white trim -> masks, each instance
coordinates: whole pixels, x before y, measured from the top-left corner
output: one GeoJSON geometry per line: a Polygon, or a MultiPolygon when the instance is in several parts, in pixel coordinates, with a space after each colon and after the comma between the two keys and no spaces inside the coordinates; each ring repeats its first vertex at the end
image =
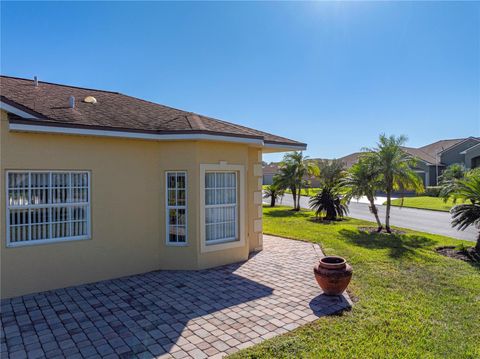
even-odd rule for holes
{"type": "MultiPolygon", "coordinates": [[[[6,223],[5,227],[6,235],[6,247],[10,248],[17,247],[38,245],[80,240],[87,240],[91,239],[91,171],[87,170],[17,170],[13,169],[5,171],[5,205],[6,223]],[[86,207],[86,234],[82,236],[74,236],[33,240],[14,242],[10,242],[10,209],[17,209],[42,208],[69,207],[78,206],[80,205],[86,207]],[[30,173],[45,173],[49,173],[50,179],[50,189],[51,187],[51,178],[53,173],[68,173],[70,174],[87,173],[88,202],[81,202],[56,203],[54,204],[50,203],[39,205],[18,205],[12,207],[9,203],[9,173],[29,173],[29,182],[28,189],[30,198],[31,184],[30,173]]],[[[51,218],[50,216],[49,228],[50,226],[49,233],[51,237],[51,218]]],[[[49,191],[49,199],[51,199],[51,191],[49,191]]],[[[30,238],[31,232],[29,228],[29,240],[30,238]]]]}
{"type": "Polygon", "coordinates": [[[36,125],[14,123],[10,123],[8,128],[12,131],[63,134],[80,135],[93,136],[110,137],[127,138],[153,140],[163,141],[186,140],[198,140],[213,141],[241,143],[263,146],[263,140],[259,139],[240,137],[206,134],[154,134],[137,132],[133,132],[109,130],[98,130],[78,128],[36,125]]]}
{"type": "Polygon", "coordinates": [[[295,145],[279,144],[265,143],[264,146],[266,148],[278,149],[283,150],[302,151],[307,149],[307,145],[295,145]]]}
{"type": "Polygon", "coordinates": [[[13,106],[2,101],[0,101],[0,109],[10,113],[12,113],[19,116],[23,118],[32,119],[38,119],[37,117],[31,114],[17,108],[13,106]]]}
{"type": "Polygon", "coordinates": [[[245,195],[245,166],[241,165],[209,164],[200,164],[200,206],[199,210],[200,214],[200,237],[201,253],[204,253],[233,248],[245,246],[245,204],[246,200],[245,195]],[[207,171],[216,171],[220,172],[225,171],[234,171],[238,173],[238,180],[237,182],[239,190],[237,205],[238,205],[238,240],[230,241],[223,240],[216,243],[206,243],[205,207],[205,175],[207,171]]]}
{"type": "Polygon", "coordinates": [[[479,146],[480,146],[480,143],[474,145],[473,146],[468,148],[465,150],[459,153],[461,154],[465,154],[475,148],[479,146]]]}
{"type": "MultiPolygon", "coordinates": [[[[200,140],[250,144],[260,146],[267,149],[272,149],[280,151],[299,151],[306,150],[307,145],[291,145],[266,143],[261,139],[242,137],[219,135],[197,133],[199,134],[158,134],[110,130],[103,130],[68,127],[51,126],[15,123],[9,123],[9,131],[42,133],[61,134],[123,138],[141,139],[163,141],[188,140],[200,140]]],[[[36,119],[30,115],[30,119],[36,119]]]]}
{"type": "Polygon", "coordinates": [[[187,171],[183,170],[166,170],[165,173],[165,224],[166,235],[165,242],[167,246],[177,246],[179,247],[188,246],[188,186],[187,171]],[[179,174],[178,173],[184,174],[185,178],[185,206],[180,206],[176,205],[171,207],[168,203],[168,189],[169,191],[168,182],[168,174],[171,173],[179,174]],[[169,208],[178,209],[185,209],[185,242],[170,242],[169,239],[170,238],[169,234],[169,208]]]}
{"type": "Polygon", "coordinates": [[[446,148],[439,152],[439,154],[441,154],[450,150],[470,140],[473,140],[477,142],[477,144],[480,144],[480,140],[478,138],[471,136],[469,137],[464,139],[451,146],[446,148]]]}

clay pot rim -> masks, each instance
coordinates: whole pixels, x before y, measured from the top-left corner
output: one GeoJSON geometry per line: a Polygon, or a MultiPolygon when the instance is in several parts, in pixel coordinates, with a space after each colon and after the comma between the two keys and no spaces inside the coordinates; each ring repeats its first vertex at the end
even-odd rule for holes
{"type": "Polygon", "coordinates": [[[330,269],[340,269],[345,267],[346,265],[346,261],[343,257],[337,256],[325,256],[320,259],[319,264],[320,267],[330,269]]]}

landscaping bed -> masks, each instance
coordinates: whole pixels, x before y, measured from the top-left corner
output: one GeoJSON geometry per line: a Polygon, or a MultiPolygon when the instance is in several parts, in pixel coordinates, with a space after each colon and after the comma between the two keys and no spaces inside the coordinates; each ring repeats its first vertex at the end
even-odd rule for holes
{"type": "Polygon", "coordinates": [[[473,263],[446,257],[436,252],[436,248],[442,246],[473,246],[474,242],[461,241],[446,237],[405,230],[405,234],[382,234],[362,232],[358,227],[373,227],[373,223],[351,219],[326,224],[307,220],[315,215],[308,211],[293,212],[286,208],[264,208],[264,233],[319,243],[326,255],[342,255],[353,267],[353,278],[349,288],[352,297],[358,299],[352,310],[337,316],[325,317],[285,335],[273,339],[233,355],[236,358],[300,358],[305,357],[328,358],[393,358],[480,358],[480,267],[473,263]]]}
{"type": "Polygon", "coordinates": [[[453,246],[444,246],[436,248],[436,251],[441,254],[448,257],[462,260],[468,262],[472,262],[480,264],[480,252],[477,252],[474,247],[464,247],[460,248],[453,246]]]}

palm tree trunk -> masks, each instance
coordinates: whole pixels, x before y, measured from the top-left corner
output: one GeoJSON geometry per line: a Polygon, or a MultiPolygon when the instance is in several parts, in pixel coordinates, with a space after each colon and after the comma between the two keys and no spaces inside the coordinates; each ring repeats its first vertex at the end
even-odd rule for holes
{"type": "Polygon", "coordinates": [[[370,210],[374,216],[376,220],[377,224],[377,232],[381,232],[383,228],[382,224],[378,215],[378,210],[374,202],[374,198],[370,196],[368,196],[368,199],[370,203],[370,210]]]}
{"type": "Polygon", "coordinates": [[[302,188],[303,187],[299,186],[298,191],[299,191],[298,193],[298,197],[297,202],[296,211],[299,211],[300,209],[301,193],[302,188]]]}
{"type": "Polygon", "coordinates": [[[276,195],[272,193],[271,198],[270,207],[275,207],[276,197],[276,195]]]}
{"type": "Polygon", "coordinates": [[[293,208],[295,211],[297,207],[296,202],[297,204],[297,194],[296,189],[295,187],[291,187],[292,194],[293,200],[293,208]]]}
{"type": "Polygon", "coordinates": [[[390,224],[390,217],[391,199],[391,193],[389,189],[386,194],[387,194],[387,198],[386,213],[386,222],[385,220],[386,225],[386,229],[387,233],[391,233],[390,224]]]}

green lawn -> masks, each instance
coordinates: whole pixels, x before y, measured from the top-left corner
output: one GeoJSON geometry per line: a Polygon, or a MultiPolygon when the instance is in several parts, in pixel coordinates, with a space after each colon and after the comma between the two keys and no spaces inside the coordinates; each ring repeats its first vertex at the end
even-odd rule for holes
{"type": "MultiPolygon", "coordinates": [[[[320,188],[313,188],[305,189],[305,188],[301,190],[301,195],[304,196],[313,196],[320,191],[320,188]]],[[[290,193],[291,195],[291,190],[287,189],[285,192],[286,193],[290,193]]]]}
{"type": "MultiPolygon", "coordinates": [[[[312,196],[316,194],[320,189],[321,188],[309,188],[308,190],[304,188],[301,192],[301,195],[306,196],[312,196]]],[[[289,189],[285,190],[285,192],[291,194],[291,190],[289,189]]],[[[267,185],[263,185],[262,188],[264,191],[268,185],[267,185]]]]}
{"type": "MultiPolygon", "coordinates": [[[[452,200],[444,202],[442,198],[434,197],[422,196],[417,197],[405,197],[403,200],[403,206],[406,207],[434,210],[443,211],[448,211],[452,208],[453,204],[452,200]]],[[[397,206],[401,206],[401,199],[392,200],[392,205],[397,206]]]]}
{"type": "Polygon", "coordinates": [[[356,227],[369,222],[351,219],[331,224],[324,224],[312,221],[313,212],[302,211],[298,213],[282,208],[264,208],[264,232],[281,236],[319,243],[326,254],[336,254],[347,258],[354,268],[354,274],[349,290],[353,297],[358,299],[352,310],[337,316],[324,317],[292,332],[272,339],[233,355],[233,358],[466,358],[480,358],[480,267],[434,253],[434,247],[442,245],[473,244],[445,237],[410,231],[401,236],[371,235],[359,232],[356,227]]]}

